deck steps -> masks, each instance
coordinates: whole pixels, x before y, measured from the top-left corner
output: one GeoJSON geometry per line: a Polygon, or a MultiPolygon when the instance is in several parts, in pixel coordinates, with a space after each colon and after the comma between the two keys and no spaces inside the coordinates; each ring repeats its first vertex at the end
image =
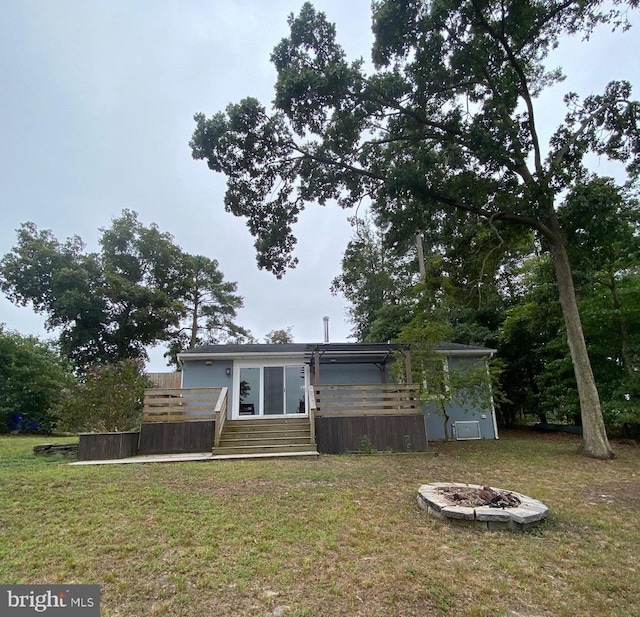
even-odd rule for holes
{"type": "Polygon", "coordinates": [[[214,456],[232,455],[237,456],[253,456],[257,455],[266,456],[293,455],[297,453],[306,454],[317,454],[316,445],[311,436],[310,421],[308,417],[286,417],[255,418],[234,420],[227,420],[223,427],[219,445],[213,449],[214,456]]]}

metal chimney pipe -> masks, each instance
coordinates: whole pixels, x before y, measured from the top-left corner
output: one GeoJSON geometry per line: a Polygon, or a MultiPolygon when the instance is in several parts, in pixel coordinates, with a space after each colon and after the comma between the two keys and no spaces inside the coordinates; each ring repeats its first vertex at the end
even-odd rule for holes
{"type": "Polygon", "coordinates": [[[328,315],[323,317],[324,327],[324,342],[327,343],[329,342],[329,319],[328,315]]]}

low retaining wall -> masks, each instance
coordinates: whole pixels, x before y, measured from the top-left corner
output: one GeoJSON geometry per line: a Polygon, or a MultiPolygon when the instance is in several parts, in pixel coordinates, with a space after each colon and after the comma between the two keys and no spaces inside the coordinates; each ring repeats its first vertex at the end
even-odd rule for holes
{"type": "Polygon", "coordinates": [[[77,461],[89,460],[104,460],[124,458],[135,456],[138,452],[138,447],[139,431],[133,431],[129,432],[80,434],[79,439],[77,461]]]}
{"type": "Polygon", "coordinates": [[[424,417],[417,415],[379,416],[369,416],[363,415],[342,417],[320,416],[315,419],[316,440],[318,452],[330,454],[350,452],[358,452],[361,448],[364,435],[375,449],[380,451],[391,450],[397,452],[416,451],[425,451],[427,447],[427,440],[424,417]]]}
{"type": "Polygon", "coordinates": [[[45,444],[34,446],[33,451],[35,455],[54,456],[61,456],[65,457],[76,458],[78,453],[78,443],[72,444],[45,444]]]}
{"type": "Polygon", "coordinates": [[[212,450],[214,441],[215,420],[207,421],[169,422],[143,423],[141,428],[138,454],[142,455],[155,454],[171,454],[205,452],[212,450]]]}

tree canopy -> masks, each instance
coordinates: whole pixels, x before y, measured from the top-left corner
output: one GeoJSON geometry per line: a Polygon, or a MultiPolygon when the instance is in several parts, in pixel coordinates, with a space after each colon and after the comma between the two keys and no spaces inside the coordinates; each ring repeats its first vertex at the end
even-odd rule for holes
{"type": "Polygon", "coordinates": [[[413,254],[408,258],[390,249],[385,243],[381,232],[372,221],[365,219],[361,221],[354,219],[355,228],[353,238],[348,244],[342,260],[342,273],[332,281],[331,290],[334,294],[342,293],[349,303],[348,315],[353,327],[353,334],[358,341],[367,342],[377,342],[395,339],[403,326],[410,317],[410,291],[416,279],[409,270],[413,267],[413,254]]]}
{"type": "Polygon", "coordinates": [[[600,405],[581,326],[563,230],[556,209],[562,192],[578,183],[586,173],[584,157],[590,152],[623,162],[633,177],[640,171],[640,106],[632,98],[629,82],[611,81],[602,93],[581,98],[574,92],[565,96],[566,116],[546,146],[540,139],[535,103],[542,90],[562,80],[562,70],[546,67],[547,56],[564,35],[577,34],[586,39],[598,24],[625,25],[620,7],[637,7],[637,1],[605,3],[598,0],[522,0],[404,1],[384,0],[373,3],[373,74],[366,74],[361,60],[349,62],[337,41],[335,27],[309,3],[289,18],[290,34],[276,46],[271,58],[278,72],[272,111],[253,98],[246,98],[209,118],[198,113],[191,143],[193,155],[227,177],[226,209],[245,218],[255,239],[258,263],[280,276],[297,262],[291,253],[295,243],[292,227],[307,203],[334,200],[348,208],[369,197],[374,211],[401,239],[451,220],[480,219],[492,231],[500,221],[534,230],[552,255],[583,416],[585,454],[602,458],[613,456],[605,434],[600,405]]]}
{"type": "Polygon", "coordinates": [[[83,373],[93,364],[147,358],[145,347],[169,340],[171,355],[198,343],[214,340],[220,333],[246,335],[245,331],[234,323],[237,308],[242,307],[242,298],[235,294],[236,284],[225,280],[214,259],[186,254],[175,243],[171,235],[160,231],[156,225],[144,226],[133,211],[124,210],[107,229],[101,229],[100,253],[88,253],[82,240],[77,235],[60,243],[50,230],[40,230],[31,222],[23,224],[18,231],[16,246],[0,260],[0,287],[12,302],[25,306],[31,304],[35,311],[46,316],[46,328],[58,331],[61,352],[83,373]]]}
{"type": "Polygon", "coordinates": [[[265,343],[276,344],[280,344],[293,343],[294,339],[292,331],[292,325],[284,329],[275,329],[266,334],[265,339],[264,338],[265,343]]]}

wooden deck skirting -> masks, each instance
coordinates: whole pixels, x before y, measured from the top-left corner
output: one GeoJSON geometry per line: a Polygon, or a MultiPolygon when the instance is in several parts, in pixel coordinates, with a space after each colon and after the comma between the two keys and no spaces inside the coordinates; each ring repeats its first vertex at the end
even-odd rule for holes
{"type": "Polygon", "coordinates": [[[365,385],[321,385],[310,388],[309,398],[310,402],[310,410],[318,417],[329,417],[375,415],[421,415],[421,407],[419,393],[419,386],[415,384],[369,384],[365,385]]]}
{"type": "Polygon", "coordinates": [[[80,434],[77,461],[94,460],[102,460],[126,458],[131,457],[136,455],[138,451],[139,431],[129,431],[118,433],[98,433],[80,434]]]}
{"type": "Polygon", "coordinates": [[[202,420],[213,420],[226,415],[227,405],[227,388],[216,388],[152,389],[145,390],[145,394],[143,414],[143,423],[172,422],[186,422],[202,420]]]}

